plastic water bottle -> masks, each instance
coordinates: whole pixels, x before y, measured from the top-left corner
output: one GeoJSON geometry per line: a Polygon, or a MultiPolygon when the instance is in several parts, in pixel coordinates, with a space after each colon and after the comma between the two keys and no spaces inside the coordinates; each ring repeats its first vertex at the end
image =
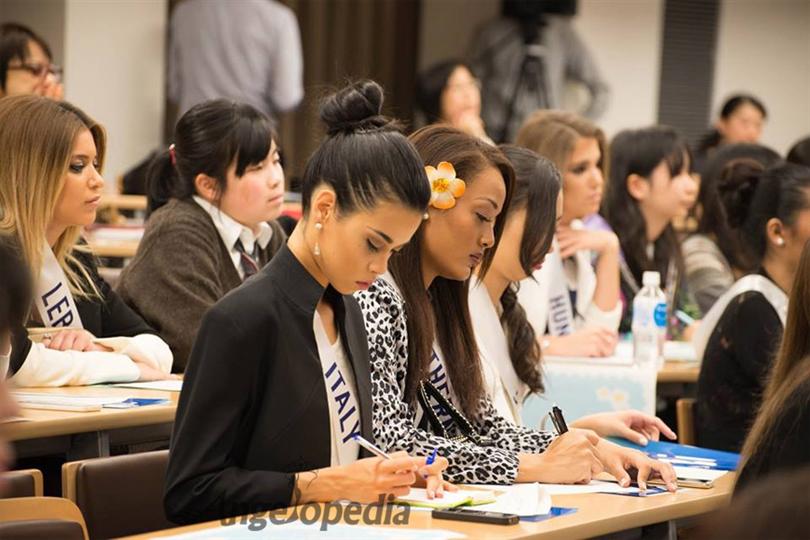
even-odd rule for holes
{"type": "Polygon", "coordinates": [[[667,312],[666,297],[660,287],[660,274],[656,272],[643,272],[642,288],[636,295],[633,301],[632,333],[633,337],[633,353],[635,364],[642,366],[654,366],[659,370],[663,365],[663,349],[666,337],[667,323],[667,312]]]}

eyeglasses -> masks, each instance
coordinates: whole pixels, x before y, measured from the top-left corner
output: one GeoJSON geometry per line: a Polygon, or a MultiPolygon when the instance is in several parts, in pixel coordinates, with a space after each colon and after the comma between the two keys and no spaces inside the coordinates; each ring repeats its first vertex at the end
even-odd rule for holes
{"type": "Polygon", "coordinates": [[[36,64],[29,64],[25,63],[15,66],[8,66],[7,71],[19,70],[26,71],[36,77],[43,77],[47,74],[52,74],[57,77],[61,77],[63,71],[61,67],[53,64],[44,64],[40,63],[36,64]]]}

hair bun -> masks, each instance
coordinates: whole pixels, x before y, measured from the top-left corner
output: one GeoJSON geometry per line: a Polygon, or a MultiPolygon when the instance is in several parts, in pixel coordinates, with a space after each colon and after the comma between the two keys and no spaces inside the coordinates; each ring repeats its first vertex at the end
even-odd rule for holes
{"type": "Polygon", "coordinates": [[[389,126],[393,129],[393,122],[380,114],[384,98],[382,86],[371,80],[362,80],[348,85],[325,99],[322,103],[320,109],[320,116],[326,125],[328,135],[334,135],[340,133],[352,133],[363,130],[380,130],[389,126]]]}
{"type": "Polygon", "coordinates": [[[764,168],[760,163],[752,159],[739,159],[731,161],[723,168],[718,185],[718,191],[725,211],[728,224],[735,229],[742,226],[749,214],[752,202],[764,168]]]}

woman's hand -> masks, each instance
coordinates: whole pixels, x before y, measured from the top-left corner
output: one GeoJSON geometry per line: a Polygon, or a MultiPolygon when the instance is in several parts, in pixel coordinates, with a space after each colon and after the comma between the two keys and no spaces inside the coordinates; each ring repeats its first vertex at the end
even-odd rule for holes
{"type": "Polygon", "coordinates": [[[521,482],[535,482],[572,484],[577,483],[588,483],[593,477],[604,469],[595,447],[599,442],[599,438],[593,431],[574,429],[558,437],[540,454],[521,454],[518,473],[516,481],[521,482]]]}
{"type": "Polygon", "coordinates": [[[443,472],[449,464],[447,459],[437,455],[433,464],[427,465],[425,459],[425,464],[419,467],[416,486],[421,487],[425,487],[428,499],[439,498],[443,497],[444,491],[457,491],[457,487],[443,479],[443,472]]]}
{"type": "Polygon", "coordinates": [[[62,351],[74,350],[75,351],[109,351],[110,349],[94,343],[95,336],[86,330],[80,329],[68,329],[70,330],[55,331],[49,338],[45,337],[42,342],[47,348],[62,351]]]}
{"type": "Polygon", "coordinates": [[[586,327],[566,336],[547,336],[549,343],[548,347],[544,350],[544,354],[555,356],[596,357],[605,357],[613,355],[618,341],[618,335],[615,331],[601,327],[586,327]]]}
{"type": "Polygon", "coordinates": [[[624,410],[626,411],[609,412],[590,415],[579,419],[571,424],[574,427],[592,430],[602,437],[621,437],[645,447],[650,440],[658,441],[661,433],[673,441],[678,437],[661,419],[635,410],[624,410]]]}
{"type": "Polygon", "coordinates": [[[584,250],[589,250],[600,254],[610,250],[618,252],[620,244],[618,238],[615,233],[608,231],[598,231],[583,229],[573,229],[568,226],[560,226],[557,228],[556,237],[559,249],[560,257],[564,259],[574,255],[577,251],[584,250]]]}
{"type": "Polygon", "coordinates": [[[607,472],[614,476],[622,487],[630,486],[631,481],[635,480],[642,491],[646,490],[648,478],[661,478],[665,483],[668,490],[672,492],[677,490],[676,474],[670,464],[655,460],[636,450],[621,447],[605,440],[601,440],[597,446],[597,453],[607,472]],[[631,474],[637,478],[632,479],[631,474]]]}

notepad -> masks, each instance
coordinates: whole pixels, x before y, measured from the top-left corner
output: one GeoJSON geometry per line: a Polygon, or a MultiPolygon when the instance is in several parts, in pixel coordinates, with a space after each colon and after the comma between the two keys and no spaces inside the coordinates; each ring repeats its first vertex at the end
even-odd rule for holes
{"type": "Polygon", "coordinates": [[[459,490],[455,492],[444,491],[443,497],[430,499],[428,498],[426,489],[420,488],[411,488],[409,494],[405,496],[397,498],[395,502],[417,507],[434,508],[452,508],[462,506],[477,506],[496,502],[496,496],[494,492],[482,490],[459,490]]]}
{"type": "Polygon", "coordinates": [[[12,392],[13,396],[22,408],[33,409],[56,410],[74,412],[96,412],[104,408],[132,408],[141,406],[152,405],[169,404],[170,400],[159,398],[132,398],[128,396],[80,396],[60,394],[12,392]]]}
{"type": "Polygon", "coordinates": [[[183,381],[179,379],[171,379],[169,380],[138,382],[119,383],[110,385],[116,387],[130,388],[150,390],[158,390],[162,391],[179,392],[182,390],[182,385],[183,381]]]}

